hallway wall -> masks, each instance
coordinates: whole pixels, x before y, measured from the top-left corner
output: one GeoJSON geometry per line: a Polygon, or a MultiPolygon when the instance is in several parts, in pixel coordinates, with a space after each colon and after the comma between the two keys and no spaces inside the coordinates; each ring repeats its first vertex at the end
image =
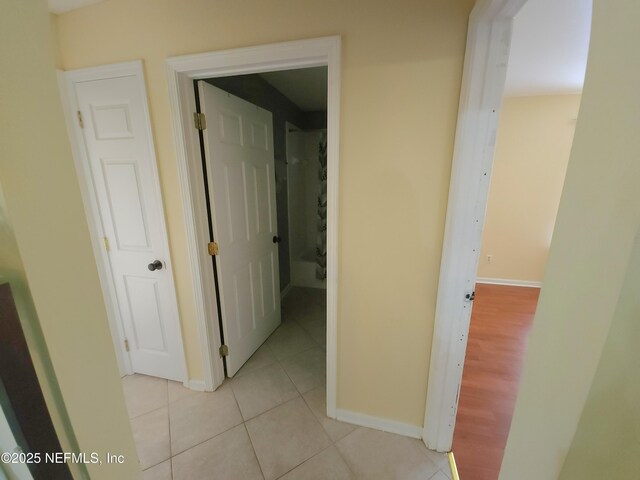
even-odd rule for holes
{"type": "Polygon", "coordinates": [[[63,67],[69,69],[136,59],[143,59],[161,182],[190,378],[202,379],[202,360],[187,256],[185,229],[169,108],[165,64],[166,57],[329,35],[340,35],[343,42],[341,66],[340,159],[339,212],[338,407],[421,427],[423,421],[438,278],[468,17],[474,0],[432,0],[366,1],[279,0],[275,2],[210,0],[110,0],[60,15],[57,19],[63,67]],[[394,262],[377,262],[380,232],[386,232],[385,243],[393,245],[394,262]]]}

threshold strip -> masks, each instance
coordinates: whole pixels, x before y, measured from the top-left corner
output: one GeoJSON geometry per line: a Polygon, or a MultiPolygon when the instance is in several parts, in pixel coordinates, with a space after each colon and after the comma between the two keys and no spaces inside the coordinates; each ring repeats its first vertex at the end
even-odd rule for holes
{"type": "Polygon", "coordinates": [[[452,480],[460,480],[460,478],[458,472],[454,455],[452,451],[448,453],[448,455],[449,463],[452,476],[452,480]]]}

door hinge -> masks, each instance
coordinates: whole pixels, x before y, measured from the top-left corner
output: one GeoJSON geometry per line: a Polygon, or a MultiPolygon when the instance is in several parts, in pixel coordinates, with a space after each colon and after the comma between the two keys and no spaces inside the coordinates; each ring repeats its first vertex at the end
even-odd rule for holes
{"type": "Polygon", "coordinates": [[[104,236],[106,237],[103,237],[105,248],[105,249],[108,253],[110,250],[110,245],[108,237],[104,236]]]}
{"type": "Polygon", "coordinates": [[[204,113],[200,113],[196,112],[194,114],[194,125],[197,130],[205,130],[206,128],[206,118],[204,113]]]}
{"type": "Polygon", "coordinates": [[[465,295],[465,301],[470,302],[472,302],[475,298],[475,291],[468,293],[465,295]]]}
{"type": "Polygon", "coordinates": [[[219,248],[217,242],[209,242],[208,245],[208,251],[209,255],[214,256],[218,255],[219,251],[219,248]]]}
{"type": "Polygon", "coordinates": [[[126,352],[129,352],[130,350],[129,343],[128,339],[125,339],[124,342],[126,352]]]}
{"type": "Polygon", "coordinates": [[[221,347],[220,345],[219,352],[220,356],[223,357],[228,356],[229,352],[228,347],[227,345],[222,345],[221,347]]]}
{"type": "Polygon", "coordinates": [[[77,117],[80,128],[82,128],[83,130],[84,126],[83,117],[81,112],[79,109],[77,112],[77,117]]]}

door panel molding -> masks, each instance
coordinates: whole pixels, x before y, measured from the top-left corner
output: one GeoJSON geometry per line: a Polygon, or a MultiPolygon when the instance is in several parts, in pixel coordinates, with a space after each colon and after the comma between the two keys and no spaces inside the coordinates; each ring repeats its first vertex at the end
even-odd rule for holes
{"type": "MultiPolygon", "coordinates": [[[[154,228],[158,228],[159,247],[163,252],[165,271],[172,273],[163,279],[168,289],[176,294],[161,191],[151,124],[142,61],[133,61],[63,72],[58,70],[59,87],[73,156],[80,186],[93,248],[116,354],[121,375],[134,374],[131,358],[125,347],[126,334],[117,294],[116,284],[109,260],[97,188],[93,178],[89,155],[82,128],[76,113],[81,109],[76,93],[78,86],[88,82],[129,77],[135,78],[136,89],[139,94],[144,140],[144,154],[148,156],[148,169],[145,173],[146,188],[154,206],[154,228]]],[[[103,140],[130,139],[134,137],[129,103],[116,102],[100,106],[103,126],[109,128],[93,132],[103,140]]],[[[178,327],[172,329],[177,335],[174,373],[186,386],[190,384],[187,372],[179,316],[176,303],[175,315],[170,307],[178,327]]],[[[120,158],[99,158],[101,165],[128,165],[127,154],[120,158]]],[[[132,246],[131,251],[152,249],[150,233],[145,220],[144,231],[148,247],[132,246]]],[[[142,195],[138,167],[134,164],[136,176],[134,185],[138,195],[142,195]]],[[[90,108],[91,122],[95,118],[96,108],[90,108]]],[[[85,130],[90,119],[83,118],[85,130]]],[[[147,213],[144,209],[139,213],[146,219],[147,213]]],[[[110,242],[120,242],[114,236],[110,242]]],[[[164,308],[169,308],[170,304],[166,303],[164,308]]],[[[102,174],[108,173],[103,169],[102,174]]]]}
{"type": "Polygon", "coordinates": [[[215,300],[210,293],[215,291],[211,261],[205,248],[209,239],[198,132],[193,126],[193,114],[196,104],[193,80],[270,71],[322,66],[328,66],[328,140],[327,285],[327,414],[334,419],[336,415],[337,364],[338,256],[339,117],[340,107],[340,59],[341,41],[339,36],[333,36],[169,58],[166,63],[172,118],[187,234],[194,297],[204,360],[205,388],[212,391],[224,381],[224,371],[218,351],[220,344],[220,330],[215,300]]]}

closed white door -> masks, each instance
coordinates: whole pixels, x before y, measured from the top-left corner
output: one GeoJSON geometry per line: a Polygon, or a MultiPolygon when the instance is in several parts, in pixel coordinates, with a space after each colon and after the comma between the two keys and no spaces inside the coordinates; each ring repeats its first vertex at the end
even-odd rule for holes
{"type": "Polygon", "coordinates": [[[146,95],[141,78],[135,75],[74,83],[79,112],[78,117],[84,137],[96,199],[98,204],[118,306],[126,336],[124,340],[134,372],[180,381],[185,380],[185,365],[179,318],[162,203],[146,101],[146,95]]]}
{"type": "Polygon", "coordinates": [[[232,377],[281,322],[278,259],[272,114],[267,111],[200,80],[199,85],[200,105],[206,120],[204,139],[214,236],[219,248],[216,263],[224,336],[228,351],[226,362],[228,375],[232,377]]]}

